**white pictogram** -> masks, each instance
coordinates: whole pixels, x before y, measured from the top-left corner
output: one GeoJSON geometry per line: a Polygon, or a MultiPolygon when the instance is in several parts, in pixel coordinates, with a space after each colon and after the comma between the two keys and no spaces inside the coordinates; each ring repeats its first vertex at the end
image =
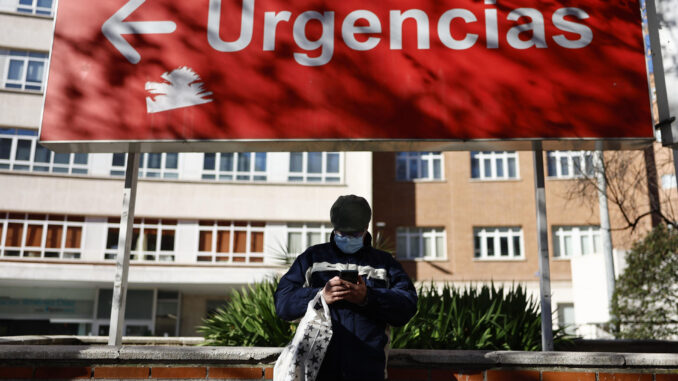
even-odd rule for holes
{"type": "Polygon", "coordinates": [[[168,34],[173,33],[176,29],[176,23],[169,21],[123,21],[147,0],[130,0],[102,25],[102,33],[121,54],[132,64],[136,64],[140,61],[141,56],[123,36],[129,34],[168,34]]]}
{"type": "Polygon", "coordinates": [[[208,97],[213,93],[204,91],[200,76],[188,67],[184,66],[176,69],[170,72],[166,72],[160,76],[168,82],[146,82],[145,88],[152,96],[146,97],[147,113],[154,113],[212,102],[214,100],[208,97]]]}

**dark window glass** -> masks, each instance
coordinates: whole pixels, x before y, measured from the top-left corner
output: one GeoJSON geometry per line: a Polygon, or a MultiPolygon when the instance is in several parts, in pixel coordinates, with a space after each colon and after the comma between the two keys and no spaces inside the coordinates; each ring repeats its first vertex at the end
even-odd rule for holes
{"type": "Polygon", "coordinates": [[[520,237],[514,236],[513,238],[514,256],[519,256],[521,255],[520,242],[520,237]]]}
{"type": "Polygon", "coordinates": [[[214,170],[215,168],[215,158],[216,154],[214,153],[205,153],[204,156],[204,160],[203,169],[206,170],[214,170]]]}
{"type": "Polygon", "coordinates": [[[162,155],[161,153],[149,153],[148,155],[148,159],[146,168],[156,169],[160,169],[161,167],[162,155]]]}
{"type": "Polygon", "coordinates": [[[51,151],[40,145],[37,145],[36,148],[34,155],[34,161],[40,163],[49,163],[51,158],[51,151]]]}
{"type": "Polygon", "coordinates": [[[328,153],[327,155],[327,159],[326,172],[329,173],[338,173],[339,171],[339,154],[337,153],[328,153]]]}
{"type": "Polygon", "coordinates": [[[3,138],[1,139],[0,140],[0,159],[4,159],[8,160],[10,157],[12,141],[12,139],[9,139],[3,138]]]}
{"type": "Polygon", "coordinates": [[[255,171],[266,171],[266,153],[256,153],[255,158],[255,171]]]}
{"type": "Polygon", "coordinates": [[[322,153],[320,152],[309,152],[308,155],[308,173],[321,173],[322,171],[322,153]]]}
{"type": "Polygon", "coordinates": [[[495,255],[494,238],[492,237],[486,237],[487,256],[493,256],[495,255]]]}
{"type": "Polygon", "coordinates": [[[503,256],[508,256],[509,254],[509,238],[507,237],[500,237],[500,255],[503,256]]]}
{"type": "Polygon", "coordinates": [[[83,164],[83,165],[88,163],[88,154],[84,153],[76,153],[74,156],[74,163],[77,164],[83,164]]]}
{"type": "Polygon", "coordinates": [[[162,233],[161,242],[161,246],[160,250],[167,251],[174,251],[175,233],[173,230],[164,230],[162,233]]]}
{"type": "Polygon", "coordinates": [[[55,153],[54,156],[54,163],[57,164],[69,164],[70,158],[70,154],[66,153],[55,153]]]}
{"type": "Polygon", "coordinates": [[[303,170],[303,153],[295,152],[294,152],[290,154],[290,166],[289,171],[292,172],[302,172],[303,170]]]}
{"type": "Polygon", "coordinates": [[[15,159],[18,160],[23,160],[27,161],[30,160],[30,154],[32,142],[29,140],[18,140],[17,143],[17,149],[15,155],[15,159]]]}
{"type": "Polygon", "coordinates": [[[219,170],[222,171],[228,172],[233,171],[234,154],[232,153],[221,153],[219,170]]]}
{"type": "Polygon", "coordinates": [[[547,156],[547,168],[548,176],[557,176],[556,159],[554,153],[550,152],[549,152],[547,156]]]}
{"type": "Polygon", "coordinates": [[[238,168],[237,168],[239,172],[249,172],[250,170],[250,165],[251,155],[248,151],[247,153],[240,153],[238,156],[238,168]]]}
{"type": "Polygon", "coordinates": [[[112,166],[125,166],[125,158],[126,154],[122,153],[114,153],[113,155],[112,162],[112,166]]]}
{"type": "Polygon", "coordinates": [[[166,155],[165,168],[170,169],[177,169],[178,167],[178,153],[167,153],[166,155]]]}

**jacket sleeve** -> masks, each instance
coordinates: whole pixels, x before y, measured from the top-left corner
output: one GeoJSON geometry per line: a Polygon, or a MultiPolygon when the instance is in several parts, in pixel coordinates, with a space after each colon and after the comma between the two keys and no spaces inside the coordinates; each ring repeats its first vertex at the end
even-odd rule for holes
{"type": "Polygon", "coordinates": [[[416,290],[409,277],[400,264],[389,256],[391,262],[388,270],[390,281],[390,288],[368,288],[367,293],[367,303],[365,307],[366,313],[375,319],[383,320],[390,325],[395,326],[403,326],[416,314],[418,297],[417,296],[416,290]]]}
{"type": "Polygon", "coordinates": [[[304,287],[305,279],[305,275],[308,265],[307,255],[301,254],[294,262],[286,274],[280,280],[274,296],[276,312],[279,317],[284,320],[291,321],[301,318],[306,312],[308,304],[311,300],[318,292],[321,288],[304,287]]]}

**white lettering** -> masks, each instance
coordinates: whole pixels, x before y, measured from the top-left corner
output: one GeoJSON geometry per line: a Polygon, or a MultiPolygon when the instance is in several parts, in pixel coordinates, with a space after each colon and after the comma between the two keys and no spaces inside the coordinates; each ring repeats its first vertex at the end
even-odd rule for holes
{"type": "Polygon", "coordinates": [[[547,48],[543,16],[540,11],[532,8],[519,8],[509,13],[507,20],[516,21],[523,17],[529,17],[532,22],[512,27],[507,34],[507,41],[513,48],[520,49],[526,49],[535,46],[538,48],[547,48]],[[530,39],[526,41],[520,39],[520,33],[532,31],[532,35],[530,39]]]}
{"type": "MultiPolygon", "coordinates": [[[[293,13],[289,11],[263,11],[263,22],[259,19],[257,25],[262,25],[263,51],[276,51],[277,34],[291,32],[298,49],[293,55],[295,61],[304,66],[321,66],[330,62],[334,56],[335,38],[335,11],[318,12],[309,10],[298,14],[292,24],[293,13]],[[314,21],[321,26],[320,37],[309,38],[307,31],[308,24],[314,21]]],[[[486,5],[484,11],[484,26],[480,25],[473,30],[484,28],[486,49],[500,49],[500,42],[521,50],[535,47],[541,49],[548,47],[544,16],[539,10],[532,8],[520,8],[512,10],[506,16],[506,20],[515,22],[505,35],[503,28],[500,37],[499,18],[503,18],[496,6],[496,0],[482,0],[486,5]]],[[[240,33],[236,40],[226,41],[221,39],[222,0],[209,0],[209,10],[207,24],[207,36],[210,47],[221,52],[238,52],[250,46],[253,37],[255,0],[242,0],[240,33]]],[[[582,21],[591,17],[583,9],[571,7],[557,9],[552,15],[549,31],[556,30],[555,34],[548,35],[557,45],[568,49],[581,49],[593,42],[593,30],[582,21]]],[[[374,11],[360,9],[349,12],[341,22],[341,35],[346,46],[351,50],[366,51],[376,48],[381,42],[384,33],[380,19],[374,11]]],[[[476,15],[469,9],[456,8],[447,10],[439,16],[437,27],[438,38],[445,47],[455,50],[464,50],[474,47],[481,35],[468,31],[468,24],[479,22],[476,15]]],[[[430,49],[431,36],[429,15],[422,9],[389,10],[389,49],[403,50],[403,31],[407,20],[412,19],[416,23],[417,49],[422,50],[430,49]]],[[[414,32],[414,26],[408,23],[407,30],[414,32]]],[[[317,25],[312,25],[315,32],[317,25]]]]}
{"type": "Polygon", "coordinates": [[[294,57],[297,62],[304,66],[321,66],[328,63],[331,59],[333,55],[334,45],[334,11],[323,12],[324,14],[314,11],[306,11],[299,15],[294,23],[293,30],[294,40],[299,47],[308,51],[312,51],[321,48],[321,55],[312,59],[307,53],[294,53],[294,57]],[[321,22],[322,26],[322,35],[317,41],[310,41],[306,35],[306,25],[311,20],[317,20],[321,22]]]}
{"type": "Polygon", "coordinates": [[[271,51],[275,50],[275,40],[277,24],[280,22],[284,21],[288,22],[291,16],[291,12],[287,11],[283,11],[278,13],[272,12],[265,12],[263,47],[263,51],[271,51]]]}
{"type": "Polygon", "coordinates": [[[360,51],[364,51],[372,49],[380,42],[380,38],[376,37],[370,37],[364,42],[360,42],[355,38],[355,34],[381,33],[381,24],[379,18],[372,12],[365,10],[357,10],[350,13],[344,20],[342,27],[342,36],[344,41],[349,48],[360,51]],[[356,21],[360,19],[366,19],[369,25],[360,27],[355,25],[356,21]]]}
{"type": "Polygon", "coordinates": [[[590,17],[584,10],[572,7],[573,8],[562,8],[553,13],[552,19],[554,26],[563,31],[579,34],[580,38],[577,40],[568,40],[562,33],[553,37],[554,41],[560,46],[571,49],[583,48],[591,43],[593,39],[593,34],[591,29],[584,25],[566,20],[565,19],[566,16],[574,16],[580,19],[586,19],[590,17]]]}
{"type": "Polygon", "coordinates": [[[486,34],[486,47],[492,49],[497,49],[499,45],[498,34],[497,9],[486,9],[485,12],[486,34]]]}
{"type": "Polygon", "coordinates": [[[438,23],[438,34],[441,41],[444,45],[451,49],[458,50],[468,49],[474,45],[478,38],[477,34],[467,34],[463,40],[457,40],[452,37],[451,32],[451,23],[454,18],[462,18],[467,23],[476,22],[477,20],[474,14],[468,10],[464,9],[451,9],[442,14],[438,23]]]}
{"type": "Polygon", "coordinates": [[[418,49],[430,49],[429,26],[429,21],[428,16],[424,11],[417,9],[411,9],[403,13],[397,10],[390,10],[390,49],[397,50],[402,50],[402,29],[404,20],[410,18],[415,20],[417,25],[417,45],[418,49]]]}
{"type": "Polygon", "coordinates": [[[209,4],[209,8],[207,32],[208,42],[215,50],[223,52],[234,52],[239,51],[247,47],[250,43],[252,38],[253,30],[254,0],[243,0],[241,28],[240,36],[237,41],[229,42],[221,41],[220,32],[221,8],[221,0],[210,0],[209,4]]]}

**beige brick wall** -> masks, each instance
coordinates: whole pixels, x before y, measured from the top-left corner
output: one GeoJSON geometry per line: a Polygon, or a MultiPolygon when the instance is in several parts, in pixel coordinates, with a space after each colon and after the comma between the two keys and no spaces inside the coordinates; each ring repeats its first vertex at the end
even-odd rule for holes
{"type": "MultiPolygon", "coordinates": [[[[444,281],[492,280],[501,281],[537,281],[538,261],[533,163],[533,152],[519,152],[519,178],[514,180],[487,181],[471,179],[469,152],[444,152],[444,179],[440,181],[428,181],[400,182],[395,180],[395,153],[375,153],[373,158],[374,172],[374,222],[386,222],[383,232],[395,246],[395,228],[400,227],[444,227],[447,241],[447,259],[438,261],[401,261],[413,279],[421,281],[431,280],[444,281]],[[483,226],[517,226],[523,229],[525,260],[477,260],[473,258],[473,228],[483,226]]],[[[599,225],[599,212],[597,194],[593,191],[585,197],[572,197],[575,181],[546,178],[547,219],[549,228],[549,253],[553,253],[552,226],[571,225],[599,225]]],[[[627,249],[650,229],[651,221],[645,217],[635,231],[614,231],[612,235],[614,249],[627,249]]],[[[550,264],[552,281],[571,281],[570,261],[551,258],[550,264]]],[[[670,161],[670,151],[656,147],[660,186],[662,174],[674,172],[672,166],[660,167],[660,162],[670,161]]],[[[627,151],[620,156],[634,165],[643,165],[643,151],[627,151]]],[[[612,228],[624,226],[623,219],[616,206],[609,202],[612,228]]],[[[678,199],[675,188],[661,193],[660,197],[665,207],[678,199]]],[[[634,195],[636,204],[649,210],[649,200],[646,192],[634,195]]]]}

